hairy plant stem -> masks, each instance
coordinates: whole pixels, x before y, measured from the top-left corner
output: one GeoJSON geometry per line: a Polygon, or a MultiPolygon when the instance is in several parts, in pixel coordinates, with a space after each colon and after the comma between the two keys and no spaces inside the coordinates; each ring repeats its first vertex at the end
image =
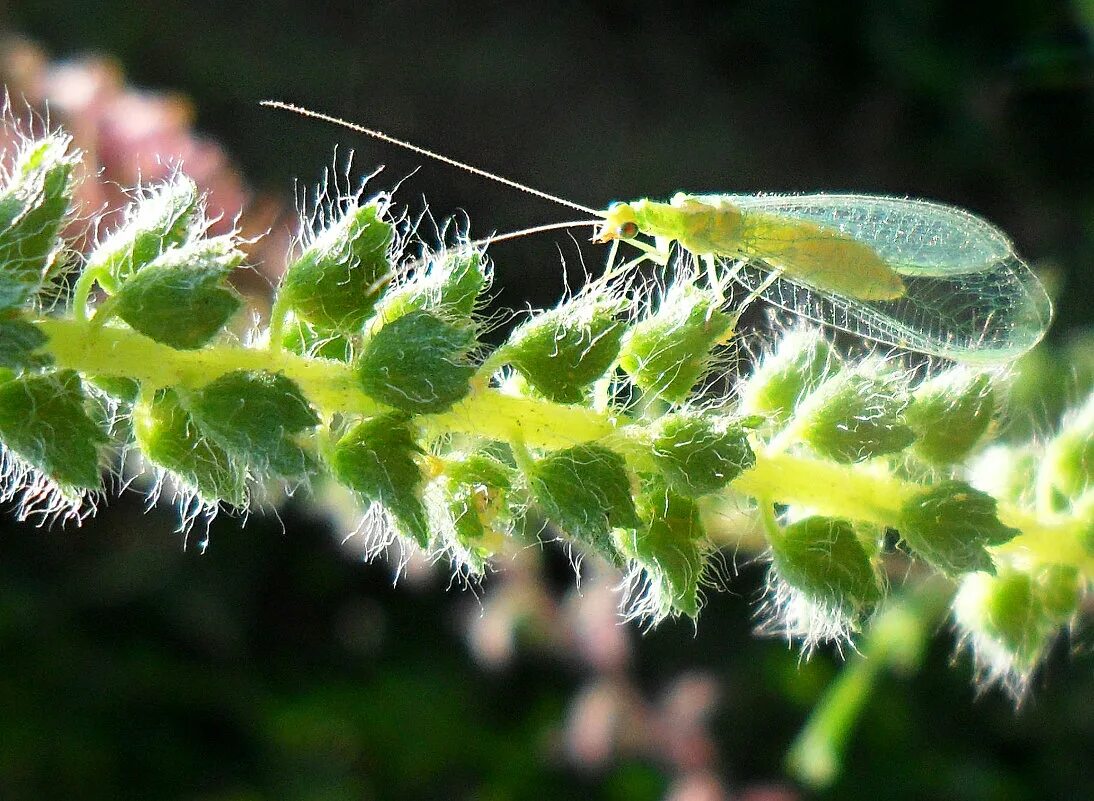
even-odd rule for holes
{"type": "MultiPolygon", "coordinates": [[[[126,377],[139,380],[147,391],[167,387],[195,389],[224,374],[239,370],[280,372],[293,380],[322,413],[373,415],[388,410],[362,391],[354,367],[341,362],[301,356],[281,349],[222,345],[195,350],[178,350],[156,342],[130,329],[75,319],[44,318],[35,322],[50,339],[45,348],[59,367],[70,368],[90,376],[126,377]]],[[[478,384],[469,395],[446,412],[417,418],[429,438],[459,433],[508,442],[522,448],[559,449],[594,440],[605,440],[638,468],[650,457],[640,438],[629,433],[643,422],[606,411],[512,395],[478,384]]],[[[730,485],[736,493],[810,508],[817,513],[899,528],[902,507],[925,487],[898,477],[877,464],[844,465],[756,444],[756,462],[730,485]]],[[[1019,560],[1076,565],[1087,575],[1094,574],[1094,558],[1084,547],[1085,528],[1073,515],[1036,513],[1001,503],[997,512],[1002,523],[1022,530],[1022,534],[995,551],[1019,560]]]]}

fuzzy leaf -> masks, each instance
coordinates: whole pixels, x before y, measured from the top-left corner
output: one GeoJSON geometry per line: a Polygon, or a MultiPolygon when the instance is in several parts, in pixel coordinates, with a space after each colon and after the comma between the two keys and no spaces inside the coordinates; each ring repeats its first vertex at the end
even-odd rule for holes
{"type": "Polygon", "coordinates": [[[1019,672],[1027,672],[1036,667],[1055,633],[1078,611],[1081,595],[1078,571],[1074,566],[1052,565],[1033,572],[1004,569],[996,576],[972,573],[964,578],[954,602],[955,616],[962,627],[976,635],[990,638],[1002,648],[1019,672]]]}
{"type": "Polygon", "coordinates": [[[936,377],[917,388],[914,392],[911,405],[905,411],[906,422],[917,436],[913,449],[919,457],[930,463],[938,465],[952,464],[963,459],[983,436],[991,421],[995,408],[995,393],[989,376],[982,374],[977,375],[962,369],[955,369],[936,377]]]}
{"type": "Polygon", "coordinates": [[[130,404],[136,402],[140,391],[140,384],[136,379],[114,376],[93,376],[88,378],[89,383],[104,393],[117,400],[130,404]]]}
{"type": "Polygon", "coordinates": [[[625,326],[619,318],[623,302],[614,299],[597,301],[591,299],[571,303],[537,314],[513,333],[505,347],[505,353],[510,363],[519,370],[532,386],[550,400],[560,403],[581,403],[588,387],[609,369],[619,352],[625,326]]]}
{"type": "Polygon", "coordinates": [[[467,355],[475,341],[471,328],[451,323],[429,312],[415,311],[387,324],[365,343],[358,364],[358,372],[362,387],[367,394],[385,404],[409,413],[436,413],[446,410],[470,392],[469,382],[475,368],[467,362],[467,355]]]}
{"type": "Polygon", "coordinates": [[[134,436],[142,454],[153,463],[173,474],[186,485],[195,490],[205,502],[223,501],[233,506],[243,506],[246,500],[246,477],[244,467],[218,444],[212,440],[182,404],[178,393],[173,390],[161,390],[150,399],[144,399],[135,406],[133,416],[134,436]]]}
{"type": "Polygon", "coordinates": [[[454,319],[469,318],[479,304],[482,294],[489,284],[490,277],[485,256],[478,250],[458,249],[452,252],[438,254],[431,262],[427,271],[417,276],[408,284],[390,292],[383,300],[378,310],[378,316],[389,323],[412,311],[424,311],[441,310],[454,319]]]}
{"type": "MultiPolygon", "coordinates": [[[[992,633],[1006,645],[1024,666],[1031,667],[1036,663],[1049,638],[1066,617],[1060,618],[1047,608],[1041,594],[1042,589],[1028,572],[1007,571],[993,578],[994,587],[989,597],[987,622],[992,633]]],[[[1071,573],[1073,612],[1077,606],[1078,597],[1076,576],[1071,573]]]]}
{"type": "Polygon", "coordinates": [[[512,468],[486,453],[478,452],[459,459],[446,462],[445,473],[452,482],[470,485],[480,485],[501,490],[508,490],[512,488],[515,472],[512,468]]]}
{"type": "Polygon", "coordinates": [[[123,283],[117,294],[111,300],[115,313],[134,329],[156,341],[177,349],[196,349],[201,347],[220,331],[243,305],[241,297],[223,282],[225,278],[242,260],[243,256],[235,247],[231,238],[227,236],[198,241],[164,253],[123,283]]]}
{"type": "Polygon", "coordinates": [[[370,501],[382,504],[396,521],[402,532],[416,541],[421,548],[428,548],[431,538],[426,513],[421,498],[423,475],[414,457],[420,450],[410,424],[405,417],[393,414],[375,417],[361,422],[338,441],[329,457],[332,473],[338,481],[370,501]]]}
{"type": "Polygon", "coordinates": [[[137,200],[126,210],[126,220],[90,254],[86,269],[103,269],[120,281],[152,262],[165,251],[185,243],[196,225],[199,209],[199,192],[193,180],[182,173],[178,173],[146,196],[137,200]]]}
{"type": "Polygon", "coordinates": [[[208,435],[235,458],[262,471],[268,470],[277,475],[294,476],[304,474],[312,464],[310,458],[295,440],[293,436],[319,424],[319,419],[304,395],[292,380],[278,373],[236,371],[224,375],[205,385],[188,398],[189,409],[208,435]]]}
{"type": "Polygon", "coordinates": [[[622,457],[607,448],[595,445],[581,445],[551,453],[536,461],[534,469],[529,477],[532,490],[536,500],[548,518],[567,534],[589,546],[606,559],[618,564],[620,558],[611,535],[613,528],[636,528],[641,524],[636,511],[629,478],[622,457]]]}
{"type": "Polygon", "coordinates": [[[454,542],[463,555],[461,561],[476,574],[481,574],[492,552],[485,544],[489,531],[483,520],[481,506],[484,502],[479,492],[472,488],[463,486],[458,486],[450,489],[447,495],[448,511],[452,519],[454,542]]]}
{"type": "Polygon", "coordinates": [[[773,352],[765,354],[743,386],[739,408],[742,414],[758,414],[784,424],[793,415],[800,402],[822,382],[831,368],[834,358],[831,347],[819,332],[812,329],[800,329],[784,333],[773,352]]]}
{"type": "Polygon", "coordinates": [[[743,428],[726,420],[698,412],[688,411],[665,415],[653,426],[651,452],[665,480],[672,489],[680,494],[695,497],[721,490],[755,463],[755,457],[743,428]]]}
{"type": "Polygon", "coordinates": [[[1066,418],[1060,431],[1049,443],[1041,469],[1047,472],[1047,477],[1066,500],[1077,500],[1083,493],[1094,487],[1094,394],[1081,408],[1066,418]]]}
{"type": "Polygon", "coordinates": [[[0,319],[0,367],[15,369],[39,368],[48,365],[52,360],[48,353],[33,352],[47,342],[47,337],[38,327],[24,320],[16,319],[0,319]]]}
{"type": "Polygon", "coordinates": [[[23,146],[17,158],[8,183],[0,192],[0,310],[21,305],[43,285],[50,273],[62,246],[59,236],[62,224],[69,210],[73,192],[72,170],[79,161],[79,156],[67,152],[71,138],[60,134],[52,134],[23,146]]]}
{"type": "Polygon", "coordinates": [[[668,490],[660,489],[640,497],[640,515],[648,524],[637,529],[632,536],[622,538],[627,553],[643,567],[654,587],[660,607],[654,611],[654,617],[663,617],[669,614],[682,613],[694,618],[699,612],[699,582],[705,569],[708,547],[699,509],[693,500],[668,490]]]}
{"type": "Polygon", "coordinates": [[[362,206],[352,202],[339,219],[322,231],[285,273],[279,295],[299,318],[323,330],[349,334],[359,331],[372,314],[377,301],[384,292],[392,267],[388,249],[394,238],[394,226],[383,219],[384,203],[379,199],[362,206]]]}
{"type": "Polygon", "coordinates": [[[1037,472],[1044,459],[1041,449],[1030,443],[1021,446],[995,445],[988,447],[978,454],[970,467],[966,472],[972,484],[1002,502],[1018,505],[1028,505],[1035,490],[1037,472]]]}
{"type": "Polygon", "coordinates": [[[834,609],[853,619],[869,614],[882,596],[878,573],[849,521],[818,516],[812,516],[784,527],[778,535],[771,537],[773,563],[779,576],[791,586],[819,605],[834,609]]]}
{"type": "Polygon", "coordinates": [[[97,490],[100,486],[100,447],[108,440],[105,432],[94,423],[85,406],[86,398],[79,375],[73,370],[63,370],[55,373],[17,378],[0,384],[0,441],[15,454],[64,488],[97,490]]]}
{"type": "Polygon", "coordinates": [[[849,463],[899,451],[910,445],[915,438],[914,432],[905,424],[903,413],[909,401],[901,385],[875,365],[856,370],[844,370],[826,381],[799,406],[797,417],[800,425],[799,434],[817,453],[837,461],[849,463]],[[865,374],[876,370],[876,375],[865,374]]]}
{"type": "Polygon", "coordinates": [[[639,388],[671,402],[682,402],[708,368],[712,349],[726,338],[733,328],[735,318],[720,311],[721,300],[710,293],[683,282],[670,287],[656,312],[635,324],[624,338],[619,363],[639,388]]]}
{"type": "Polygon", "coordinates": [[[430,271],[436,274],[437,289],[435,304],[423,308],[446,308],[453,316],[468,317],[474,312],[489,282],[489,277],[484,256],[480,251],[464,251],[451,253],[435,262],[430,271]]]}
{"type": "Polygon", "coordinates": [[[337,361],[348,362],[352,357],[353,349],[349,338],[340,334],[322,333],[312,326],[300,320],[296,320],[286,326],[282,339],[282,346],[288,351],[302,355],[337,361]]]}
{"type": "Polygon", "coordinates": [[[916,496],[906,503],[901,514],[901,536],[915,552],[946,575],[954,576],[971,571],[994,572],[994,564],[986,548],[1006,543],[1020,532],[1001,523],[996,514],[996,499],[963,482],[949,480],[916,496]]]}
{"type": "Polygon", "coordinates": [[[513,483],[515,471],[483,450],[457,459],[445,460],[446,489],[449,512],[452,518],[456,545],[464,554],[463,559],[474,572],[481,573],[494,549],[488,541],[493,533],[496,520],[507,512],[505,498],[513,483]]]}

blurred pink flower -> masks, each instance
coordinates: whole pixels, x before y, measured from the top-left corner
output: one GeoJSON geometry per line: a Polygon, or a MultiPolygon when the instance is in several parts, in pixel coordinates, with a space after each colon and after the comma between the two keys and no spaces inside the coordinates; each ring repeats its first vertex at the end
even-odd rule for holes
{"type": "MultiPolygon", "coordinates": [[[[621,617],[619,609],[620,596],[615,587],[620,577],[607,569],[597,570],[593,569],[567,596],[564,608],[564,620],[570,648],[589,666],[601,672],[622,671],[631,658],[630,634],[621,617]]],[[[586,564],[586,574],[590,572],[586,564]]]]}
{"type": "Polygon", "coordinates": [[[737,801],[800,801],[802,795],[789,785],[777,784],[755,784],[745,788],[737,797],[737,801]]]}
{"type": "Polygon", "coordinates": [[[498,670],[509,664],[521,646],[549,652],[565,651],[560,645],[566,627],[561,623],[558,603],[549,591],[542,579],[539,555],[531,550],[521,550],[506,561],[505,570],[489,578],[491,585],[490,592],[470,607],[465,620],[465,633],[472,652],[481,665],[498,670]]]}
{"type": "MultiPolygon", "coordinates": [[[[278,237],[259,239],[250,249],[251,264],[262,263],[264,274],[275,279],[283,271],[289,232],[296,229],[295,214],[290,216],[282,204],[263,198],[256,200],[223,148],[193,130],[194,108],[182,95],[139,91],[126,84],[120,65],[105,56],[92,56],[52,63],[37,46],[20,38],[0,40],[0,77],[8,88],[10,115],[25,128],[28,119],[36,116],[35,130],[43,127],[40,120],[47,117],[51,125],[61,123],[85,156],[82,177],[77,196],[82,218],[96,217],[99,232],[108,231],[128,200],[127,189],[167,179],[174,169],[183,168],[206,194],[213,234],[226,233],[241,221],[246,227],[243,235],[249,239],[276,228],[278,237]]],[[[5,145],[12,144],[16,132],[4,130],[5,145]]],[[[77,237],[86,232],[85,226],[69,232],[77,237]]]]}
{"type": "Polygon", "coordinates": [[[658,718],[660,733],[658,748],[663,759],[681,770],[688,770],[709,767],[715,763],[718,748],[708,732],[708,723],[717,706],[721,694],[719,685],[712,676],[692,672],[677,678],[665,691],[660,702],[658,718]]]}
{"type": "Polygon", "coordinates": [[[729,801],[730,797],[722,782],[716,775],[706,772],[697,772],[683,776],[673,783],[665,797],[665,801],[729,801]]]}
{"type": "Polygon", "coordinates": [[[564,728],[564,747],[570,761],[585,769],[601,768],[619,756],[643,752],[647,746],[646,732],[650,730],[647,706],[627,680],[602,679],[586,686],[572,701],[564,728]]]}

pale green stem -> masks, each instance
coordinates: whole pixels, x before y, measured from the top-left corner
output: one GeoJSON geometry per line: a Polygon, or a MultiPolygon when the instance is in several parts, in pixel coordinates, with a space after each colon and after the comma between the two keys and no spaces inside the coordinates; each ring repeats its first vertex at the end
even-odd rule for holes
{"type": "Polygon", "coordinates": [[[787,758],[789,772],[814,789],[826,787],[839,775],[844,761],[846,747],[860,713],[871,696],[877,679],[883,670],[894,669],[906,672],[916,669],[920,662],[927,637],[948,605],[950,593],[948,588],[932,583],[915,595],[893,597],[876,617],[857,651],[851,657],[814,708],[808,721],[789,750],[787,758]]]}
{"type": "Polygon", "coordinates": [[[869,653],[855,654],[849,663],[843,667],[814,710],[807,724],[799,734],[787,755],[787,767],[794,776],[811,787],[820,788],[828,786],[838,775],[842,766],[846,744],[861,710],[872,693],[876,677],[884,664],[869,653]]]}
{"type": "Polygon", "coordinates": [[[756,499],[762,525],[768,540],[777,546],[782,535],[782,530],[775,515],[774,504],[768,497],[758,496],[756,499]]]}
{"type": "Polygon", "coordinates": [[[166,387],[197,388],[222,375],[238,370],[282,372],[301,386],[315,404],[323,411],[356,411],[362,414],[376,413],[384,408],[360,389],[352,370],[343,363],[305,357],[286,352],[274,353],[264,349],[247,348],[236,345],[220,345],[197,350],[178,350],[156,342],[129,329],[110,325],[96,326],[93,322],[48,318],[38,321],[38,326],[50,337],[46,348],[58,367],[67,367],[92,376],[128,377],[139,380],[147,391],[166,387]]]}
{"type": "Polygon", "coordinates": [[[269,334],[269,346],[270,352],[276,354],[282,350],[284,329],[289,309],[288,302],[283,298],[283,293],[279,293],[271,308],[268,328],[269,334]]]}
{"type": "MultiPolygon", "coordinates": [[[[46,348],[58,365],[92,376],[128,377],[139,380],[146,391],[167,387],[195,389],[224,374],[238,370],[279,372],[292,379],[323,414],[374,415],[387,409],[362,391],[354,368],[346,363],[227,343],[196,350],[176,350],[123,327],[69,319],[44,318],[37,323],[50,338],[46,348]]],[[[421,416],[417,421],[428,438],[458,433],[490,440],[522,443],[531,449],[560,449],[600,439],[619,445],[632,466],[649,469],[648,447],[642,447],[641,421],[581,406],[557,404],[541,399],[510,395],[478,384],[467,397],[443,413],[421,416]]],[[[926,487],[898,477],[883,463],[843,465],[792,452],[772,452],[758,447],[755,464],[730,484],[732,490],[747,496],[810,508],[816,513],[898,528],[903,506],[926,487]]],[[[995,552],[1008,557],[1046,563],[1074,564],[1094,576],[1094,557],[1085,550],[1086,523],[1077,516],[1032,511],[1001,503],[998,513],[1001,521],[1024,532],[995,552]]]]}
{"type": "Polygon", "coordinates": [[[88,307],[91,293],[96,283],[109,290],[113,288],[114,283],[112,277],[106,268],[93,268],[83,270],[73,287],[73,310],[77,320],[84,321],[89,318],[88,307]]]}
{"type": "Polygon", "coordinates": [[[506,362],[506,355],[499,349],[490,354],[477,369],[472,379],[472,384],[479,387],[486,387],[492,377],[506,362]]]}
{"type": "Polygon", "coordinates": [[[526,446],[523,440],[518,437],[509,441],[514,459],[519,469],[527,475],[531,475],[535,467],[535,462],[534,458],[526,446]]]}

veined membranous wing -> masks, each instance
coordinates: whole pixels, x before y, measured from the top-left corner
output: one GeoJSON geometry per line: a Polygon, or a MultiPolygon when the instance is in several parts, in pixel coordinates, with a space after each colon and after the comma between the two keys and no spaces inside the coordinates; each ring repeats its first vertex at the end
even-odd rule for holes
{"type": "MultiPolygon", "coordinates": [[[[894,346],[972,363],[993,363],[1011,360],[1033,347],[1042,338],[1051,318],[1051,302],[1035,275],[1017,255],[1009,238],[995,226],[964,210],[934,202],[877,196],[816,194],[812,195],[743,195],[699,196],[699,200],[725,199],[749,215],[807,222],[870,246],[902,279],[905,291],[892,300],[863,300],[815,286],[785,270],[759,295],[771,303],[821,323],[894,346]]],[[[734,279],[747,290],[759,289],[770,277],[772,265],[763,261],[760,242],[747,266],[738,270],[734,279]]],[[[832,266],[853,271],[855,264],[832,266]]]]}

